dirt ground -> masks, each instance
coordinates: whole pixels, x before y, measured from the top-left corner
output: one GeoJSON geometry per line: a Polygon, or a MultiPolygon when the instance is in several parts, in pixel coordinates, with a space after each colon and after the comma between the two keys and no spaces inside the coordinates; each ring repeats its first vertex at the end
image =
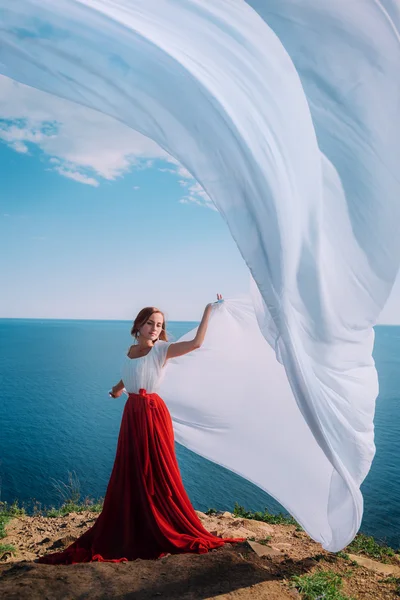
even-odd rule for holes
{"type": "Polygon", "coordinates": [[[0,554],[0,595],[3,600],[103,600],[114,599],[144,600],[161,598],[165,600],[198,600],[215,599],[222,600],[301,599],[300,595],[292,586],[291,577],[320,570],[337,572],[343,576],[343,593],[355,599],[387,600],[397,598],[395,584],[382,583],[382,579],[390,575],[400,576],[400,559],[396,558],[391,565],[383,565],[375,561],[364,561],[368,567],[355,563],[354,559],[363,562],[362,558],[343,559],[326,552],[303,532],[286,525],[270,525],[247,519],[235,518],[229,513],[211,517],[197,513],[208,530],[223,537],[245,537],[249,541],[239,544],[230,544],[204,555],[173,555],[154,561],[139,560],[126,563],[94,563],[63,566],[42,565],[35,562],[38,557],[49,552],[64,548],[91,526],[96,516],[88,512],[55,518],[21,516],[14,519],[7,525],[7,536],[0,543],[13,545],[18,552],[0,554]]]}

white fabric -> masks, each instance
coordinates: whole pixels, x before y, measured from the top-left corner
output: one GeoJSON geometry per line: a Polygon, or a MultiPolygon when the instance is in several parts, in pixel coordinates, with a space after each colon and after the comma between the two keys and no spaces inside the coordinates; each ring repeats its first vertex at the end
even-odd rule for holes
{"type": "Polygon", "coordinates": [[[164,365],[169,345],[169,343],[159,339],[149,353],[141,357],[132,359],[126,356],[121,370],[121,374],[125,389],[129,393],[138,393],[141,388],[146,390],[149,393],[157,392],[160,386],[164,373],[164,365]]]}
{"type": "MultiPolygon", "coordinates": [[[[250,299],[226,300],[213,310],[205,340],[201,348],[187,355],[167,361],[166,374],[159,390],[172,415],[176,440],[197,453],[240,474],[270,493],[301,521],[306,530],[317,530],[323,535],[330,535],[326,516],[318,508],[327,504],[332,468],[302,416],[291,391],[283,366],[276,361],[274,353],[260,332],[252,304],[250,299]],[[310,509],[299,512],[298,507],[308,505],[310,509]]],[[[195,333],[194,329],[177,341],[192,339],[195,333]]]]}
{"type": "MultiPolygon", "coordinates": [[[[256,282],[253,294],[259,326],[282,362],[296,401],[287,399],[284,423],[280,419],[279,399],[289,393],[281,367],[269,361],[268,370],[278,369],[273,391],[262,380],[266,357],[259,341],[248,338],[247,346],[261,348],[253,358],[258,394],[246,395],[248,362],[234,391],[230,385],[236,346],[221,346],[217,333],[208,354],[195,354],[196,372],[203,373],[209,357],[214,356],[213,367],[226,375],[223,385],[211,391],[217,406],[211,415],[200,401],[194,386],[185,384],[187,361],[178,386],[172,384],[176,404],[197,397],[197,411],[179,432],[181,442],[218,462],[233,457],[223,463],[275,495],[325,548],[338,551],[354,537],[362,518],[362,499],[359,489],[374,456],[373,417],[378,380],[371,355],[374,324],[390,292],[400,262],[399,210],[400,4],[394,0],[301,0],[152,0],[0,0],[1,37],[0,71],[8,76],[107,113],[154,139],[182,163],[204,187],[226,221],[256,282]],[[235,429],[234,417],[225,413],[225,388],[235,408],[254,415],[254,430],[239,442],[247,461],[240,460],[233,438],[220,432],[212,451],[199,440],[197,422],[221,423],[221,429],[235,429]],[[288,443],[283,452],[276,452],[276,438],[269,431],[292,431],[295,424],[302,461],[288,443]],[[275,477],[264,466],[268,457],[275,468],[275,477]],[[264,440],[262,448],[255,442],[255,434],[264,440]]],[[[238,340],[247,328],[257,336],[250,312],[223,317],[220,336],[238,340]]]]}

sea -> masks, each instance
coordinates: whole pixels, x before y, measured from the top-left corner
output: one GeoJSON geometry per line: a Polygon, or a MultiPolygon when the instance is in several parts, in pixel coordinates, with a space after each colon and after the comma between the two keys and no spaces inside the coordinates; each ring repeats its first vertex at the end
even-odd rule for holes
{"type": "MultiPolygon", "coordinates": [[[[12,502],[17,499],[28,508],[60,506],[69,486],[78,487],[82,498],[98,499],[104,496],[113,463],[125,396],[117,400],[107,397],[109,388],[119,380],[122,354],[131,343],[129,321],[46,320],[0,319],[0,501],[12,502]]],[[[374,354],[380,381],[380,394],[376,403],[375,426],[376,455],[371,469],[362,487],[365,505],[361,531],[396,548],[400,548],[400,326],[377,326],[374,354]]],[[[185,486],[195,508],[204,511],[210,508],[232,511],[236,502],[252,511],[268,508],[271,512],[285,511],[270,496],[249,482],[177,444],[177,454],[185,486]]],[[[198,325],[190,322],[169,322],[169,332],[174,340],[198,325]]]]}

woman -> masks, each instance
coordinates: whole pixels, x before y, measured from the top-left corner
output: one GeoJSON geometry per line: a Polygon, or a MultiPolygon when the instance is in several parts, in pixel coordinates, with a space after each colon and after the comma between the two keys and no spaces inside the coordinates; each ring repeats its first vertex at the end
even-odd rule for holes
{"type": "MultiPolygon", "coordinates": [[[[193,341],[167,343],[165,319],[163,313],[153,306],[141,309],[134,322],[131,332],[136,342],[129,349],[122,372],[123,377],[111,390],[110,395],[114,398],[121,396],[125,387],[129,395],[123,413],[115,461],[105,498],[102,512],[93,526],[64,551],[41,557],[38,562],[52,564],[72,564],[91,561],[118,562],[137,559],[155,559],[169,553],[204,553],[227,542],[243,541],[240,539],[221,539],[205,530],[196,514],[184,489],[175,454],[172,421],[166,405],[156,392],[162,377],[165,364],[169,359],[189,353],[202,346],[213,305],[208,303],[193,341]]],[[[218,302],[222,301],[222,296],[217,294],[218,302]]]]}

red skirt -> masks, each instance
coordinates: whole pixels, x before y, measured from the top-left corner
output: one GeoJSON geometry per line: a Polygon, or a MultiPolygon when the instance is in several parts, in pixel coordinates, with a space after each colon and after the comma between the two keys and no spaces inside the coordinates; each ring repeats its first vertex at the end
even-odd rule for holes
{"type": "Polygon", "coordinates": [[[138,394],[130,394],[124,409],[120,430],[115,461],[106,494],[102,511],[94,525],[64,551],[50,554],[39,558],[38,562],[49,564],[72,564],[95,561],[108,562],[120,562],[138,559],[156,559],[168,553],[205,553],[228,542],[240,542],[243,538],[223,539],[210,534],[202,525],[192,506],[183,485],[175,453],[172,420],[164,401],[156,394],[148,394],[142,388],[138,394]]]}

